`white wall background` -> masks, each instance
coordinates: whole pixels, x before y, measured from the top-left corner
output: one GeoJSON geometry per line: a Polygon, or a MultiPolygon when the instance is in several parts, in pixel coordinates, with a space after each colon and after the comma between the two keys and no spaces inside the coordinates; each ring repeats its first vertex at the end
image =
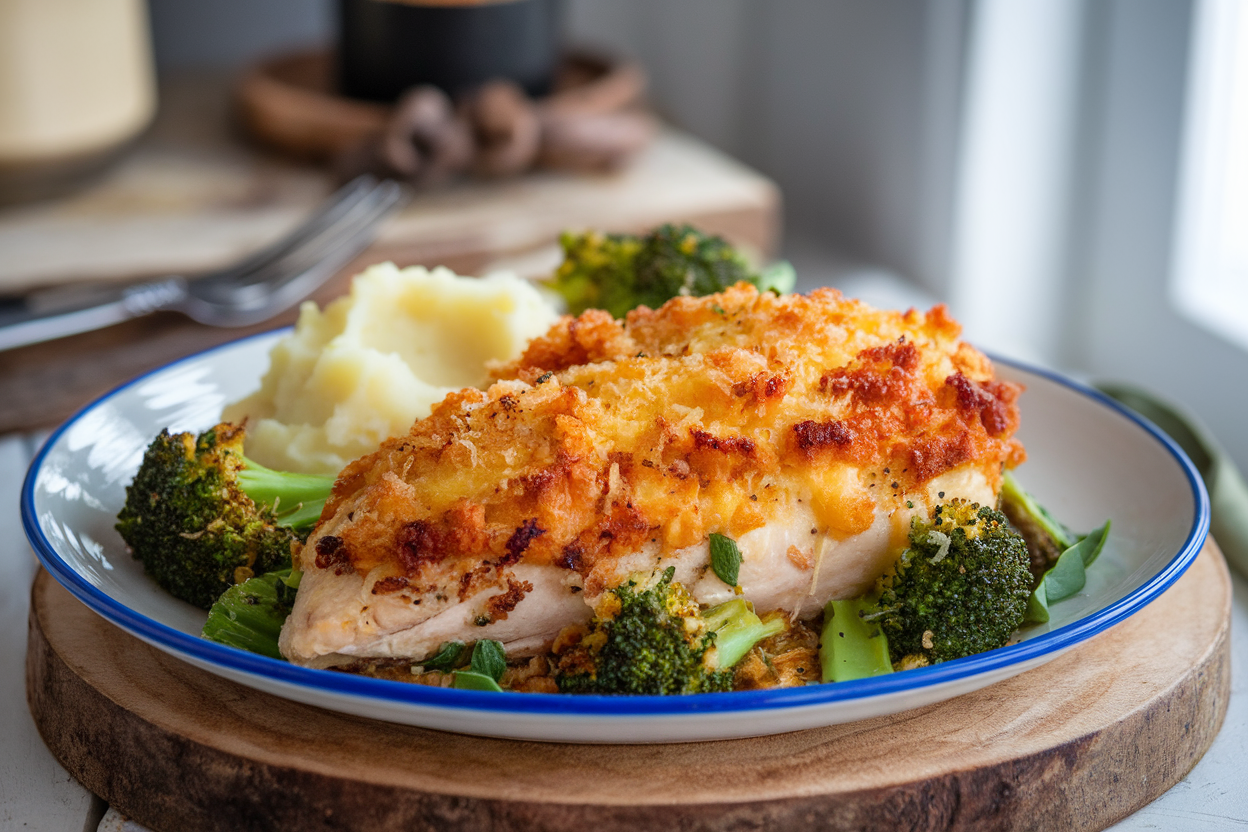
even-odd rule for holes
{"type": "Polygon", "coordinates": [[[888,267],[938,290],[948,241],[947,210],[952,179],[966,5],[962,0],[917,3],[912,0],[681,0],[635,0],[626,4],[607,0],[583,0],[569,4],[568,31],[575,40],[600,43],[642,58],[652,76],[654,102],[674,121],[773,176],[783,187],[790,231],[836,248],[844,257],[888,267]]]}

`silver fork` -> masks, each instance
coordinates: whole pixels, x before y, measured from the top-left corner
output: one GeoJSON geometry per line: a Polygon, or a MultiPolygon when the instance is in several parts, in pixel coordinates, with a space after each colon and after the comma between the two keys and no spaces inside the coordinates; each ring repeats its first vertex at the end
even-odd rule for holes
{"type": "Polygon", "coordinates": [[[408,190],[398,183],[362,176],[345,185],[292,233],[232,266],[191,279],[176,275],[128,286],[76,287],[44,290],[0,306],[0,351],[100,328],[162,310],[180,311],[197,322],[221,327],[246,326],[263,322],[303,299],[371,243],[380,222],[407,201],[408,190]]]}

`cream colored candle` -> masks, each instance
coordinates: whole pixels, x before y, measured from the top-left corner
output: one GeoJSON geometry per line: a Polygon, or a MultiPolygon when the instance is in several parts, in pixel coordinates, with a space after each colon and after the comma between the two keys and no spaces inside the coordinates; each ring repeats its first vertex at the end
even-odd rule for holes
{"type": "Polygon", "coordinates": [[[155,111],[155,86],[145,0],[0,0],[0,169],[42,164],[108,151],[142,131],[155,111]]]}

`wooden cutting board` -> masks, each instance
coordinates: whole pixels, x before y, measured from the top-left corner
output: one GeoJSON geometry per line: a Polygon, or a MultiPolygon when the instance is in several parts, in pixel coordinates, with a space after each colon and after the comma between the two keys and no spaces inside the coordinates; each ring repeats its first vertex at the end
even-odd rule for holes
{"type": "Polygon", "coordinates": [[[45,742],[69,772],[123,813],[159,832],[210,830],[568,830],[840,830],[1101,829],[1154,799],[1185,775],[1210,745],[1225,715],[1229,694],[1230,579],[1222,556],[1211,541],[1185,575],[1145,610],[1045,665],[977,692],[898,715],[763,738],[680,745],[606,746],[546,744],[470,737],[372,721],[289,702],[208,674],[147,646],[97,617],[42,572],[33,588],[27,664],[28,702],[45,742]]]}

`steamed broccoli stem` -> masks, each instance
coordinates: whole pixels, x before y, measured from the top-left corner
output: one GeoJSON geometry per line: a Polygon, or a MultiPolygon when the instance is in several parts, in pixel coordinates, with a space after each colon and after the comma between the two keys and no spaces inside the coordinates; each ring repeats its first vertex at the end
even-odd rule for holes
{"type": "Polygon", "coordinates": [[[749,602],[743,599],[735,599],[706,610],[702,615],[708,629],[715,634],[714,662],[719,669],[726,670],[735,666],[760,641],[785,631],[787,625],[782,617],[774,617],[765,622],[754,612],[749,602]]]}
{"type": "Polygon", "coordinates": [[[331,475],[317,475],[275,471],[244,457],[242,469],[238,472],[238,481],[242,489],[255,503],[272,509],[279,525],[287,526],[302,531],[312,527],[318,520],[335,481],[335,477],[331,475]]]}
{"type": "Polygon", "coordinates": [[[1010,470],[1004,471],[1001,495],[1003,510],[1009,515],[1026,517],[1051,538],[1059,551],[1064,551],[1075,545],[1080,538],[1054,517],[1029,494],[1021,486],[1010,470]]]}
{"type": "Polygon", "coordinates": [[[282,627],[293,605],[294,596],[301,578],[301,572],[285,569],[255,577],[227,589],[212,606],[201,633],[205,639],[276,659],[284,659],[278,648],[278,639],[282,627]]]}
{"type": "Polygon", "coordinates": [[[780,295],[787,294],[793,292],[796,286],[796,271],[790,262],[786,260],[776,262],[762,269],[758,277],[758,289],[766,291],[772,291],[780,295]]]}
{"type": "Polygon", "coordinates": [[[473,671],[453,671],[452,687],[456,689],[495,692],[503,692],[502,688],[495,679],[488,675],[473,671]]]}
{"type": "Polygon", "coordinates": [[[876,622],[876,598],[861,597],[856,599],[831,600],[825,607],[819,652],[823,682],[840,682],[886,674],[893,671],[887,637],[876,622]]]}

